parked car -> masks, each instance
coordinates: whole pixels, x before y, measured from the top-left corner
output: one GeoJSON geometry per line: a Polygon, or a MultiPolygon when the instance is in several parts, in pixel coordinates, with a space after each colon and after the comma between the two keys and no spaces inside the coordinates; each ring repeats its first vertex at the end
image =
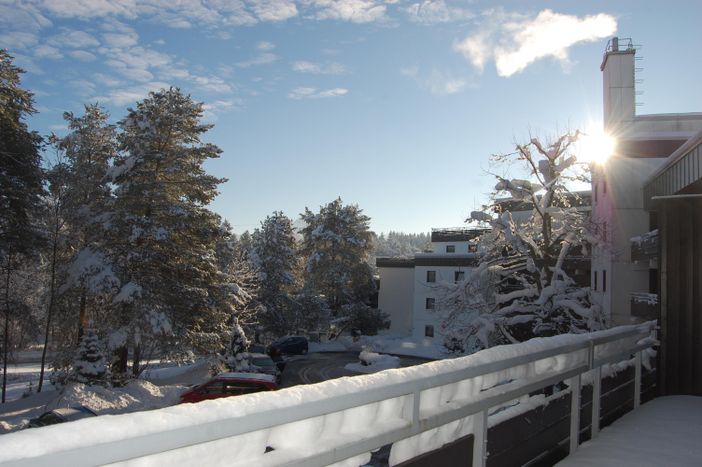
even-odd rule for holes
{"type": "Polygon", "coordinates": [[[267,353],[272,356],[287,354],[306,354],[308,351],[308,342],[306,338],[302,336],[287,336],[289,337],[284,337],[272,343],[268,348],[267,353]]]}
{"type": "Polygon", "coordinates": [[[28,426],[34,428],[77,420],[97,416],[97,414],[88,408],[83,406],[75,406],[73,407],[59,408],[46,412],[38,417],[30,420],[28,426]]]}
{"type": "Polygon", "coordinates": [[[191,402],[198,402],[209,399],[213,399],[240,395],[264,391],[277,390],[278,388],[275,376],[262,373],[251,373],[230,372],[226,373],[221,373],[209,381],[193,388],[181,394],[180,399],[181,403],[191,402]]]}
{"type": "Polygon", "coordinates": [[[261,353],[250,353],[250,365],[254,366],[262,373],[274,376],[278,385],[280,385],[282,380],[282,371],[277,363],[268,355],[261,353]]]}

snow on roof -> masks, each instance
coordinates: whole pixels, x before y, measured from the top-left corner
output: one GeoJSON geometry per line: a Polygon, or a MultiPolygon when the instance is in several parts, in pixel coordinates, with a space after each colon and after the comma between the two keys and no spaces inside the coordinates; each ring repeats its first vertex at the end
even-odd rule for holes
{"type": "Polygon", "coordinates": [[[235,379],[257,381],[262,381],[274,383],[276,382],[275,378],[271,375],[259,373],[228,372],[224,373],[221,373],[216,376],[216,378],[221,379],[235,379]]]}

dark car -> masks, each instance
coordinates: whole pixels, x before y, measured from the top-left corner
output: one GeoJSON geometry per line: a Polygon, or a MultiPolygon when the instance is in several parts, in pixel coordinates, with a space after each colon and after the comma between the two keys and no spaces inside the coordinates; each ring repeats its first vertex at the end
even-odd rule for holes
{"type": "Polygon", "coordinates": [[[275,376],[259,373],[249,373],[231,372],[229,373],[221,373],[209,381],[201,385],[195,387],[181,394],[180,398],[181,403],[192,402],[190,403],[199,402],[204,400],[241,395],[264,391],[278,390],[275,376]]]}
{"type": "Polygon", "coordinates": [[[29,421],[29,426],[34,428],[77,420],[84,418],[94,417],[98,415],[88,408],[83,406],[76,406],[74,407],[58,408],[45,413],[29,421]]]}
{"type": "Polygon", "coordinates": [[[261,353],[250,353],[250,364],[262,373],[276,377],[276,382],[279,386],[282,380],[281,375],[282,368],[268,355],[261,353]]]}
{"type": "Polygon", "coordinates": [[[308,342],[306,338],[301,336],[289,336],[280,339],[272,343],[268,348],[267,353],[272,356],[278,356],[284,354],[306,354],[308,351],[308,342]]]}

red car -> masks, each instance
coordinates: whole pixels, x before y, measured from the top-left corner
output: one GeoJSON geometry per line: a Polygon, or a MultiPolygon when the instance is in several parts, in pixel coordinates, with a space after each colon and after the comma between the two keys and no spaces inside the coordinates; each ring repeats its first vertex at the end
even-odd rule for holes
{"type": "Polygon", "coordinates": [[[267,374],[251,373],[230,372],[219,374],[211,380],[187,391],[180,396],[181,403],[193,403],[209,399],[213,399],[240,395],[264,391],[278,390],[275,377],[267,374]]]}

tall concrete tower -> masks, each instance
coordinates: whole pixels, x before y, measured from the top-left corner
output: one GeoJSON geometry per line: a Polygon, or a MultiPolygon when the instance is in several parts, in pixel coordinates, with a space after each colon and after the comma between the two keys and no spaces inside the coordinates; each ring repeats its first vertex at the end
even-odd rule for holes
{"type": "Polygon", "coordinates": [[[604,130],[609,134],[618,136],[630,130],[633,125],[635,110],[635,92],[634,63],[635,51],[629,39],[622,51],[619,37],[612,37],[606,49],[601,67],[603,74],[603,88],[604,130]]]}

